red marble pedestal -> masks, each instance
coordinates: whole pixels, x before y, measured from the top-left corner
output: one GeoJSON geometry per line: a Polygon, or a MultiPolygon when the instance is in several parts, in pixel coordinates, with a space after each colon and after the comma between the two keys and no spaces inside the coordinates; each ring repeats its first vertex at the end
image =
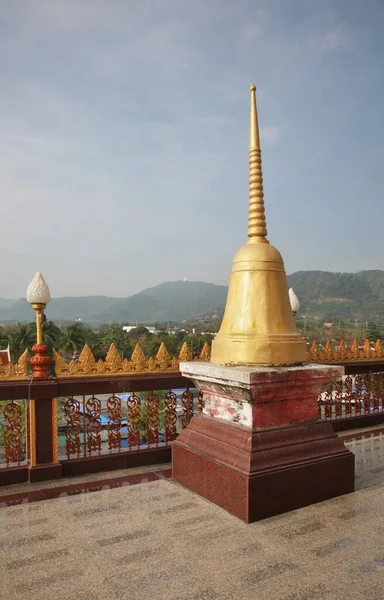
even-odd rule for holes
{"type": "Polygon", "coordinates": [[[182,374],[193,380],[204,395],[204,413],[195,416],[173,444],[172,455],[173,478],[184,486],[247,522],[251,522],[354,491],[354,456],[334,432],[331,424],[317,419],[317,397],[326,384],[341,377],[343,369],[339,367],[317,365],[281,368],[257,367],[226,367],[205,363],[181,363],[182,374]]]}

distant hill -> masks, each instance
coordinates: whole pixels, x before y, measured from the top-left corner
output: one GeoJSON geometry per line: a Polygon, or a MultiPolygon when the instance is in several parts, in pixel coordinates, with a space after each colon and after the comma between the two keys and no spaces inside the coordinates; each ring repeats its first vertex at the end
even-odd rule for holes
{"type": "Polygon", "coordinates": [[[0,298],[0,310],[4,308],[7,308],[13,305],[16,301],[12,299],[4,299],[0,298]]]}
{"type": "MultiPolygon", "coordinates": [[[[122,300],[105,296],[85,296],[83,297],[71,297],[53,298],[48,305],[46,310],[47,318],[54,321],[74,320],[79,318],[83,320],[88,320],[101,311],[108,311],[114,305],[122,300]]],[[[18,321],[20,322],[33,320],[34,316],[30,305],[25,298],[15,301],[10,305],[3,306],[0,298],[0,321],[18,321]]]]}
{"type": "MultiPolygon", "coordinates": [[[[210,314],[217,309],[224,309],[228,287],[202,282],[175,281],[161,284],[124,299],[103,296],[54,298],[48,305],[46,311],[47,318],[54,321],[68,321],[78,319],[91,323],[124,322],[133,322],[137,321],[144,323],[164,322],[169,320],[178,322],[210,314]]],[[[32,309],[25,299],[21,299],[3,308],[0,300],[0,322],[4,323],[30,321],[34,318],[32,309]]]]}
{"type": "Polygon", "coordinates": [[[329,321],[337,319],[356,319],[360,321],[368,320],[373,321],[379,320],[384,323],[384,271],[378,270],[369,270],[356,273],[338,273],[319,271],[300,271],[292,274],[288,278],[289,285],[293,287],[301,303],[300,314],[306,314],[320,317],[320,320],[329,321]]]}
{"type": "MultiPolygon", "coordinates": [[[[136,322],[147,323],[190,320],[211,315],[217,310],[220,315],[224,309],[228,287],[202,282],[176,281],[161,284],[147,289],[127,298],[113,298],[105,296],[66,297],[52,299],[47,308],[47,318],[57,321],[74,320],[79,318],[90,323],[121,322],[136,322]]],[[[384,271],[376,270],[356,273],[336,273],[320,271],[300,271],[288,276],[288,282],[294,289],[299,298],[301,305],[300,314],[315,317],[322,321],[331,321],[337,319],[379,320],[384,323],[384,271]]],[[[0,322],[31,321],[33,317],[32,309],[25,299],[14,301],[0,299],[0,322]]]]}
{"type": "Polygon", "coordinates": [[[111,307],[96,315],[97,319],[103,322],[110,320],[117,321],[162,322],[170,320],[180,322],[209,314],[218,309],[222,310],[225,304],[228,287],[203,282],[175,281],[161,284],[143,291],[128,298],[121,300],[111,307]]]}

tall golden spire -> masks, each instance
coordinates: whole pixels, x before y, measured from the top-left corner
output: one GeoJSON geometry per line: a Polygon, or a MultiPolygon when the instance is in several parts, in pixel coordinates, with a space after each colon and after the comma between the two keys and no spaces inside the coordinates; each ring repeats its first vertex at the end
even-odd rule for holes
{"type": "Polygon", "coordinates": [[[260,142],[256,98],[256,87],[253,83],[250,88],[251,96],[250,125],[250,139],[249,162],[249,208],[248,231],[248,237],[251,239],[256,237],[266,242],[266,237],[267,233],[265,216],[262,169],[260,142]]]}
{"type": "Polygon", "coordinates": [[[260,144],[255,92],[257,88],[252,84],[251,89],[249,204],[248,241],[237,253],[234,258],[225,311],[220,330],[212,343],[211,362],[218,364],[247,365],[259,364],[264,365],[285,365],[303,363],[306,359],[306,344],[296,329],[289,300],[287,280],[281,255],[266,239],[267,232],[265,218],[260,144]]]}

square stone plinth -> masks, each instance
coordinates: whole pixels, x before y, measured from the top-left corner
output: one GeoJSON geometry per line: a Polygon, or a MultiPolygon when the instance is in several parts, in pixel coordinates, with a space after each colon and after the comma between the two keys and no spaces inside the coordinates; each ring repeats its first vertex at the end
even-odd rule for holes
{"type": "Polygon", "coordinates": [[[173,478],[186,487],[227,510],[247,522],[251,522],[354,491],[354,457],[334,432],[331,423],[317,419],[317,398],[328,383],[340,379],[344,369],[335,366],[317,365],[278,368],[217,366],[210,363],[181,363],[182,374],[192,380],[203,393],[204,413],[195,416],[173,444],[172,456],[173,478]]]}
{"type": "Polygon", "coordinates": [[[195,382],[196,386],[203,392],[204,402],[203,414],[229,422],[251,428],[281,425],[309,420],[317,418],[317,402],[318,396],[330,382],[341,379],[344,372],[344,367],[325,365],[309,365],[289,367],[267,367],[257,366],[243,367],[221,366],[210,363],[187,362],[179,364],[182,374],[195,382]]]}

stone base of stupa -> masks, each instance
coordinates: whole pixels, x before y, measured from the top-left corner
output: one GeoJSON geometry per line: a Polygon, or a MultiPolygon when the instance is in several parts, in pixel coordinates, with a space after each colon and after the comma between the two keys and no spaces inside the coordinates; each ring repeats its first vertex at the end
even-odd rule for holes
{"type": "Polygon", "coordinates": [[[204,396],[204,412],[195,416],[173,444],[172,455],[173,479],[187,488],[249,523],[354,491],[354,456],[335,433],[330,423],[317,419],[317,398],[328,382],[340,379],[344,370],[339,367],[316,365],[280,368],[260,367],[229,367],[197,362],[180,364],[183,375],[193,380],[204,396]]]}

